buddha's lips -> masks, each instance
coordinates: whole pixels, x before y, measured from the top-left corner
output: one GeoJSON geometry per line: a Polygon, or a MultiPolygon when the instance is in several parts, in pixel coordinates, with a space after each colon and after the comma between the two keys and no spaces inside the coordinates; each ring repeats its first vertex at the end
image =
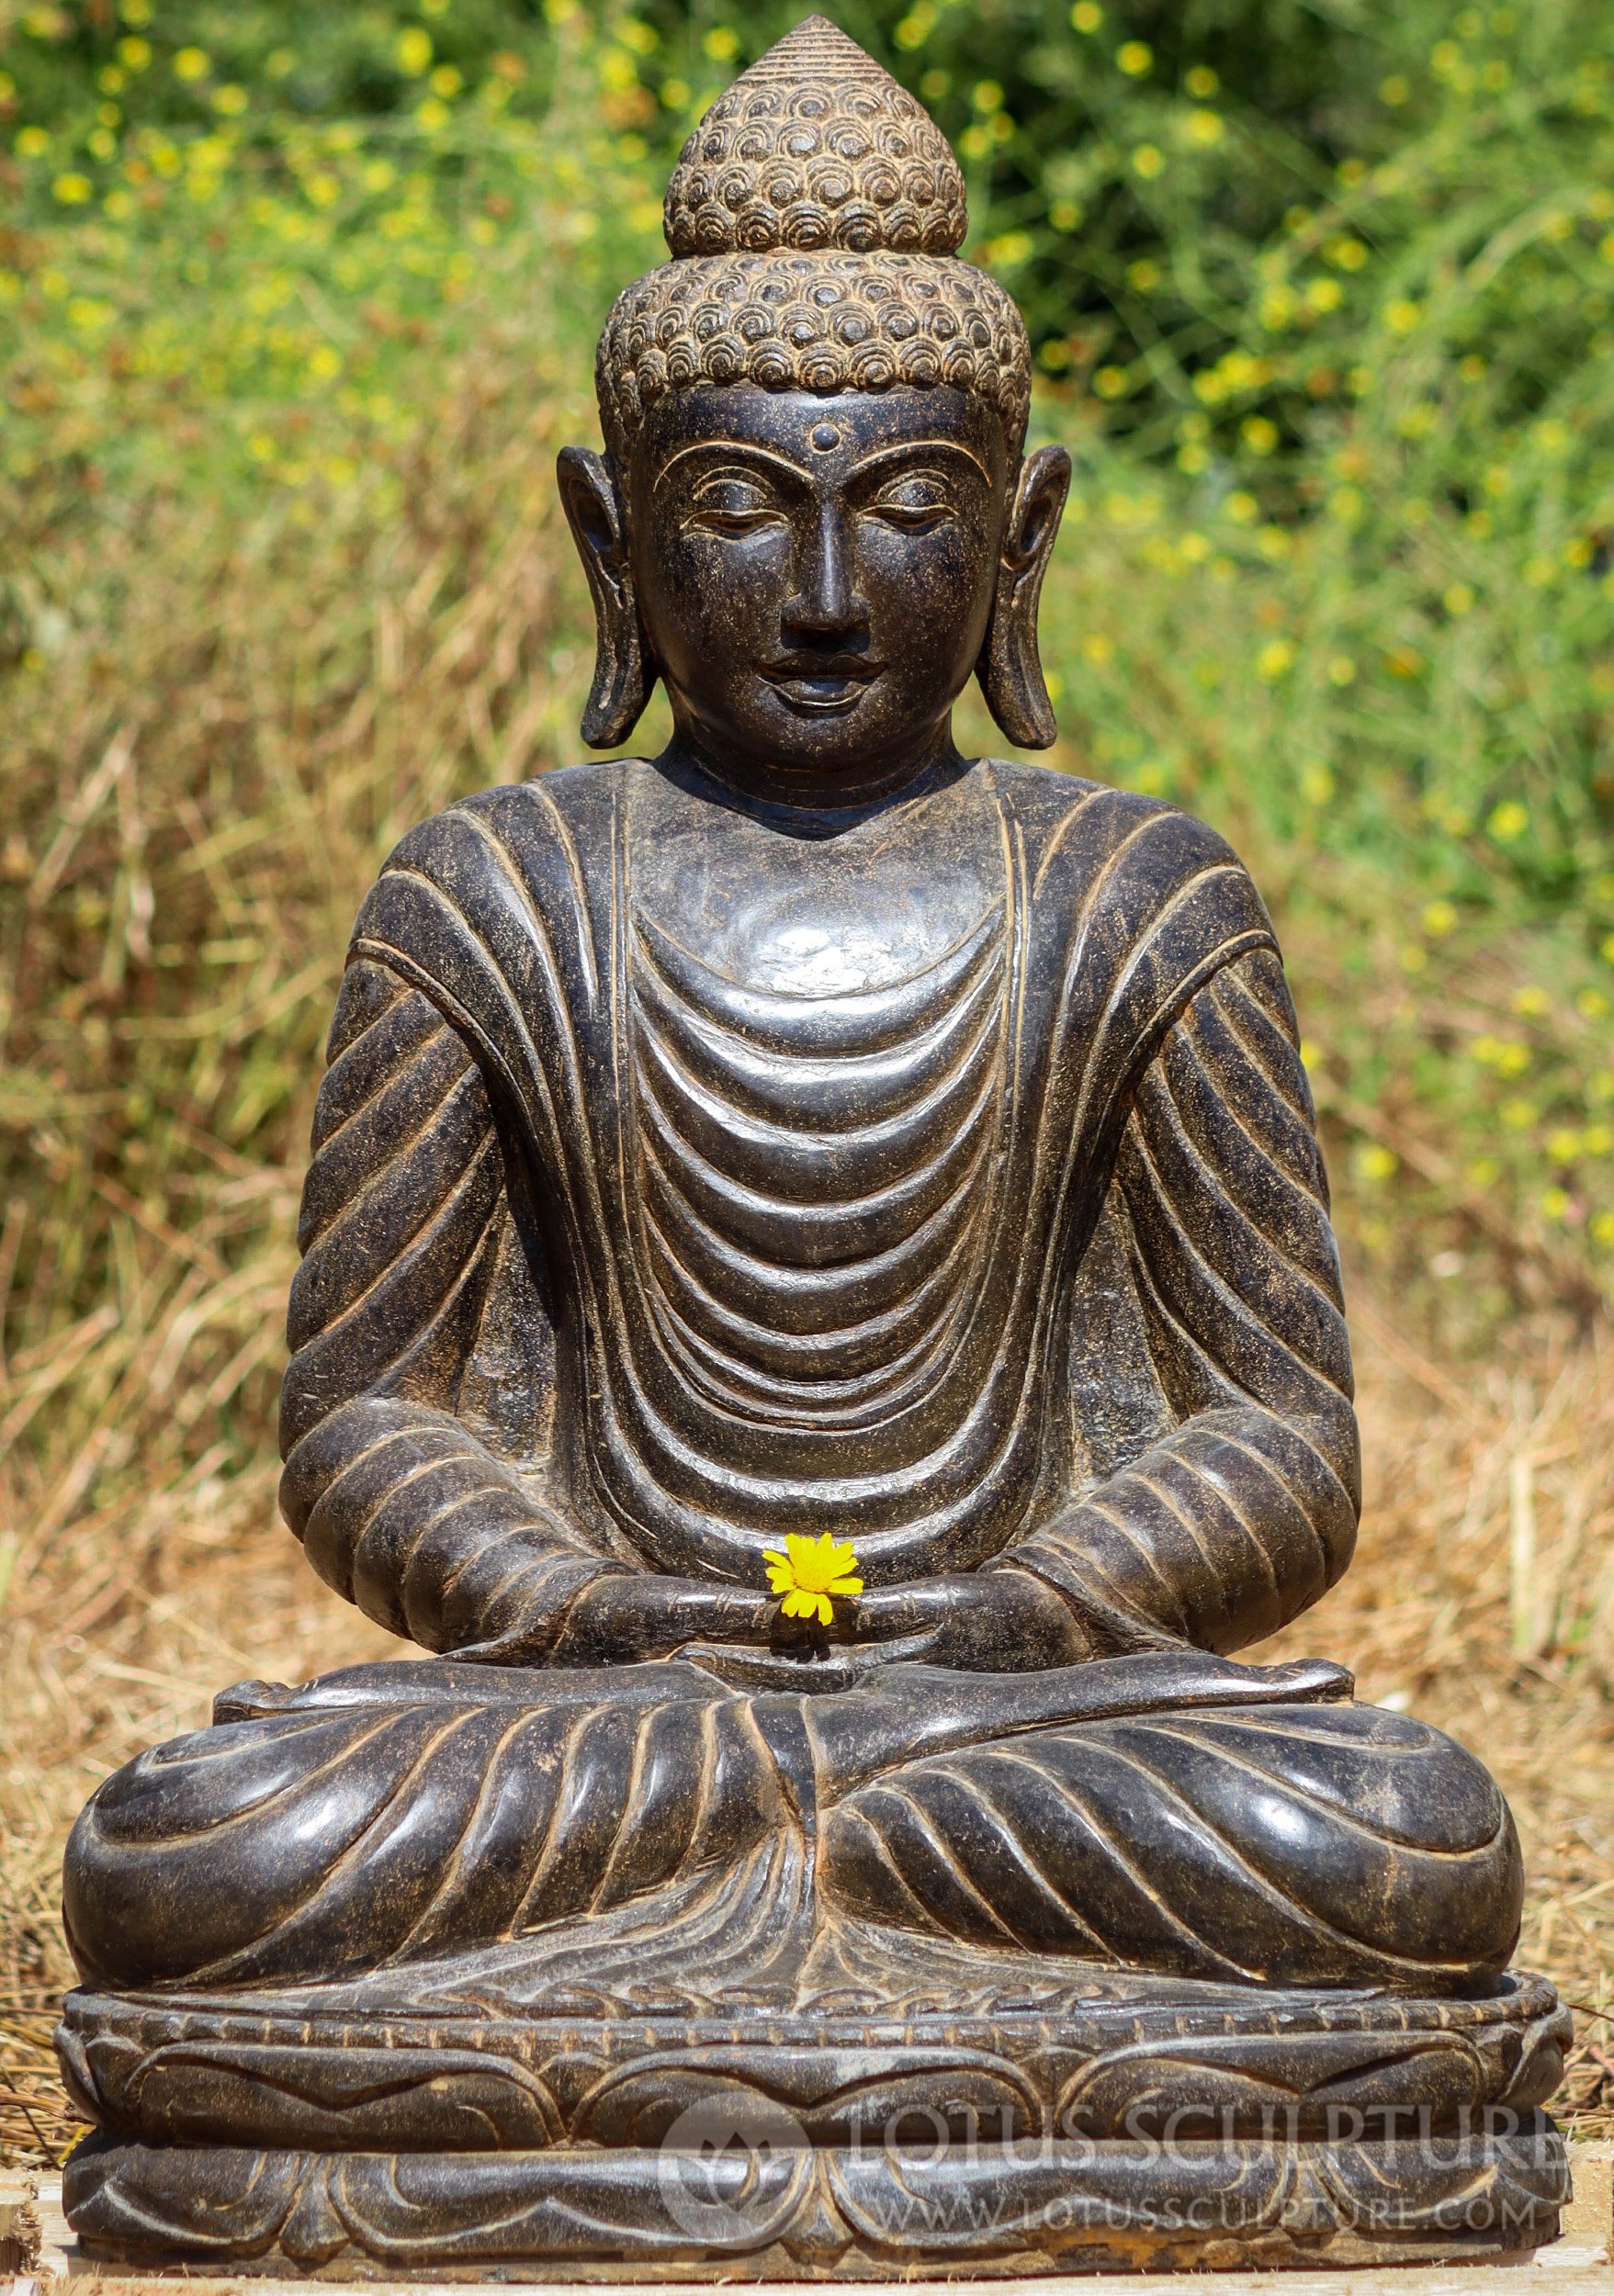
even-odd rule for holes
{"type": "Polygon", "coordinates": [[[865,656],[803,654],[785,657],[761,666],[761,673],[790,707],[804,714],[834,714],[852,709],[882,673],[885,665],[865,656]]]}

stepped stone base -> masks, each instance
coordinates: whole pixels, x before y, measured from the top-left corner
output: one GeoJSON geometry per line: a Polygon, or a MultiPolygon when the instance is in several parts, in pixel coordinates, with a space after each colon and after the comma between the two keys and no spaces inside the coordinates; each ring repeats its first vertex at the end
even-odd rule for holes
{"type": "Polygon", "coordinates": [[[70,1997],[60,2041],[69,2081],[102,2128],[68,2163],[63,2201],[85,2254],[107,2263],[183,2262],[192,2270],[322,2278],[639,2281],[873,2279],[1484,2260],[1552,2241],[1568,2189],[1563,2143],[1538,2110],[1558,2078],[1568,2019],[1541,1980],[1515,1977],[1486,2000],[1412,2002],[1380,1997],[1157,1984],[1141,1994],[1078,1971],[1037,1999],[949,2013],[935,2000],[690,2002],[593,1998],[389,2016],[327,1992],[220,1998],[70,1997]]]}

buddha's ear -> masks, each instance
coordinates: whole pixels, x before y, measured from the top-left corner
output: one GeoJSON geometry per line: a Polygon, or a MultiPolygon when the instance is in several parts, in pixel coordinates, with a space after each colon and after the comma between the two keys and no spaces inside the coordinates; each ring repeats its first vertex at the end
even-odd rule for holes
{"type": "Polygon", "coordinates": [[[598,455],[580,447],[566,447],[558,458],[558,481],[563,508],[589,583],[596,621],[596,658],[593,685],[581,724],[582,738],[593,748],[612,748],[626,740],[646,707],[655,682],[656,672],[649,659],[633,584],[623,508],[611,466],[598,455]]]}
{"type": "Polygon", "coordinates": [[[1058,730],[1040,664],[1037,641],[1038,602],[1071,479],[1071,461],[1064,446],[1045,445],[1023,461],[1005,526],[992,618],[976,673],[993,718],[1008,740],[1021,748],[1041,748],[1052,745],[1058,730]]]}

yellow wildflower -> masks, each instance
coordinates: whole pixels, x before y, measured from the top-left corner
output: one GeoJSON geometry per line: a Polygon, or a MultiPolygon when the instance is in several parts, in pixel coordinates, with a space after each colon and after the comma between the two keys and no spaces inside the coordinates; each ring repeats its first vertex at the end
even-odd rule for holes
{"type": "Polygon", "coordinates": [[[854,1596],[863,1593],[863,1580],[856,1574],[857,1559],[851,1542],[838,1542],[827,1532],[815,1540],[804,1535],[786,1534],[785,1551],[764,1550],[771,1591],[782,1598],[782,1611],[786,1617],[807,1619],[815,1617],[826,1627],[832,1622],[831,1596],[854,1596]]]}
{"type": "Polygon", "coordinates": [[[983,253],[988,265],[1010,267],[1025,262],[1034,251],[1034,242],[1031,234],[1020,230],[1003,234],[987,243],[983,253]]]}
{"type": "Polygon", "coordinates": [[[1354,1155],[1354,1165],[1360,1177],[1371,1183],[1382,1182],[1393,1176],[1399,1166],[1399,1160],[1394,1152],[1378,1143],[1367,1142],[1359,1146],[1354,1155]]]}

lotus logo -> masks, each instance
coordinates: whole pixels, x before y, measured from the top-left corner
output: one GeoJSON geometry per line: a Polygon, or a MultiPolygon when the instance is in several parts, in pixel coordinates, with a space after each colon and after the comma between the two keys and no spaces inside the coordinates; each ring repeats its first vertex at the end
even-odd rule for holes
{"type": "Polygon", "coordinates": [[[718,2091],[686,2109],[669,2127],[657,2155],[658,2186],[669,2216],[681,2231],[707,2246],[759,2246],[778,2234],[794,2211],[810,2150],[803,2127],[783,2105],[746,2089],[735,2088],[718,2091]]]}

